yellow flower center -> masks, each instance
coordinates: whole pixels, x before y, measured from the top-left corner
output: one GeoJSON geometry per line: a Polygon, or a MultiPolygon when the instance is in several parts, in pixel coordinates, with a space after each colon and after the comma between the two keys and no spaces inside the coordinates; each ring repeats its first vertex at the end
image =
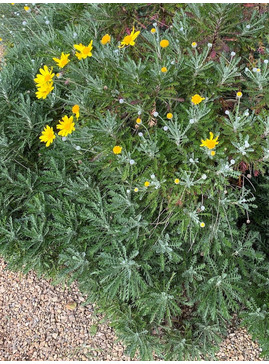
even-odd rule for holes
{"type": "Polygon", "coordinates": [[[173,114],[172,113],[168,113],[167,116],[168,119],[172,119],[173,118],[173,114]]]}
{"type": "Polygon", "coordinates": [[[215,147],[216,143],[216,141],[214,140],[207,140],[206,142],[208,150],[209,149],[213,149],[215,147]]]}
{"type": "Polygon", "coordinates": [[[48,82],[51,80],[51,75],[49,74],[48,73],[45,77],[45,81],[48,82]]]}
{"type": "Polygon", "coordinates": [[[85,47],[82,52],[82,53],[86,55],[87,54],[89,54],[91,50],[90,47],[85,47]]]}
{"type": "Polygon", "coordinates": [[[132,40],[132,36],[131,35],[127,35],[126,37],[125,35],[123,42],[128,43],[126,44],[130,44],[132,40]]]}

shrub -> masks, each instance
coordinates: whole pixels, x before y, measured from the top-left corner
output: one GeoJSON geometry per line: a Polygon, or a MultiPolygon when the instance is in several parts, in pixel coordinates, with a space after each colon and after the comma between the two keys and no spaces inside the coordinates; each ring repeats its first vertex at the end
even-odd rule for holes
{"type": "MultiPolygon", "coordinates": [[[[25,10],[22,5],[1,5],[5,15],[1,29],[6,50],[1,72],[0,94],[1,204],[0,251],[13,269],[30,270],[53,277],[55,282],[77,280],[81,290],[105,312],[132,357],[137,351],[145,361],[156,355],[166,360],[183,360],[212,357],[233,313],[243,312],[248,318],[263,307],[259,298],[268,283],[268,255],[256,231],[249,228],[255,198],[252,190],[246,187],[247,176],[257,170],[264,173],[269,158],[269,116],[267,108],[269,72],[265,29],[268,25],[267,7],[263,5],[252,8],[237,4],[155,4],[148,7],[144,4],[39,4],[25,10]]],[[[264,321],[265,330],[257,335],[266,354],[268,323],[264,321]]]]}

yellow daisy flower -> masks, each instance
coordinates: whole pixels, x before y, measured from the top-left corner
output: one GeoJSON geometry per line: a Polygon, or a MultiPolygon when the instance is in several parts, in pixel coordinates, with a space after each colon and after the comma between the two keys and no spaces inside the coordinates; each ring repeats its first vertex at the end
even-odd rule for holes
{"type": "Polygon", "coordinates": [[[85,46],[80,43],[81,44],[76,44],[75,43],[74,48],[80,52],[78,52],[75,53],[76,57],[80,60],[82,59],[86,59],[87,57],[91,57],[92,55],[92,51],[93,47],[92,45],[93,41],[92,39],[88,46],[85,46]]]}
{"type": "Polygon", "coordinates": [[[216,145],[220,143],[218,141],[217,143],[218,137],[218,135],[214,140],[213,138],[213,134],[214,133],[210,132],[210,139],[202,140],[201,138],[202,144],[199,146],[203,146],[209,148],[207,149],[211,149],[215,148],[216,145]]]}
{"type": "Polygon", "coordinates": [[[195,94],[191,99],[192,103],[196,105],[200,103],[204,100],[206,99],[197,94],[195,94]]]}
{"type": "Polygon", "coordinates": [[[24,10],[27,12],[30,12],[31,10],[29,6],[24,6],[24,10]]]}
{"type": "Polygon", "coordinates": [[[122,47],[127,46],[129,45],[134,46],[135,44],[134,40],[137,38],[140,33],[140,31],[135,32],[134,27],[133,28],[133,29],[130,35],[125,36],[119,47],[120,48],[124,48],[122,47]]]}
{"type": "Polygon", "coordinates": [[[164,39],[160,41],[160,46],[163,48],[167,48],[165,47],[169,46],[169,41],[165,39],[164,39]]]}
{"type": "Polygon", "coordinates": [[[152,34],[156,33],[156,29],[154,28],[152,28],[151,31],[152,34]]]}
{"type": "Polygon", "coordinates": [[[66,54],[62,52],[61,55],[60,59],[58,58],[53,58],[53,59],[57,64],[59,68],[62,68],[66,66],[70,61],[68,58],[70,55],[71,54],[66,54]]]}
{"type": "Polygon", "coordinates": [[[59,124],[57,124],[56,128],[61,130],[57,133],[61,136],[65,137],[70,134],[74,131],[75,131],[75,124],[73,121],[73,116],[69,117],[69,119],[67,115],[66,115],[62,117],[62,120],[59,120],[59,124]]]}
{"type": "Polygon", "coordinates": [[[191,46],[194,48],[198,47],[197,46],[197,43],[196,42],[192,42],[191,46]]]}
{"type": "Polygon", "coordinates": [[[211,156],[215,156],[216,152],[215,151],[211,151],[211,156]]]}
{"type": "Polygon", "coordinates": [[[46,99],[46,98],[54,88],[53,85],[52,81],[51,83],[47,83],[40,86],[38,85],[37,91],[36,93],[36,97],[39,99],[46,99]]]}
{"type": "Polygon", "coordinates": [[[204,228],[205,227],[205,223],[203,222],[201,222],[200,225],[200,227],[204,228]]]}
{"type": "Polygon", "coordinates": [[[56,137],[52,127],[51,127],[48,125],[46,125],[46,126],[42,132],[41,134],[42,134],[39,138],[41,141],[42,142],[46,143],[46,147],[50,147],[49,146],[53,141],[56,137]]]}
{"type": "Polygon", "coordinates": [[[243,93],[239,91],[240,92],[237,92],[236,96],[238,97],[236,98],[241,98],[243,94],[241,94],[243,93]]]}
{"type": "Polygon", "coordinates": [[[111,38],[109,34],[106,34],[102,37],[101,44],[106,45],[108,43],[110,43],[111,38]]]}
{"type": "Polygon", "coordinates": [[[167,116],[168,119],[172,119],[173,118],[173,114],[172,113],[168,113],[167,116]]]}
{"type": "Polygon", "coordinates": [[[145,181],[144,186],[147,187],[151,184],[150,183],[149,181],[145,181]]]}
{"type": "Polygon", "coordinates": [[[80,112],[79,114],[80,109],[79,105],[75,105],[72,107],[72,111],[75,115],[76,113],[76,118],[78,119],[80,115],[80,112]]]}
{"type": "Polygon", "coordinates": [[[114,154],[120,154],[122,150],[122,147],[120,146],[114,146],[113,151],[114,154]]]}
{"type": "Polygon", "coordinates": [[[136,121],[137,124],[141,124],[142,122],[143,121],[139,118],[137,118],[136,121]]]}
{"type": "Polygon", "coordinates": [[[0,38],[0,42],[4,39],[0,38]]]}
{"type": "Polygon", "coordinates": [[[136,187],[135,189],[134,187],[134,192],[138,192],[139,189],[136,187]]]}
{"type": "Polygon", "coordinates": [[[177,177],[174,181],[175,184],[179,184],[180,181],[177,177]]]}
{"type": "Polygon", "coordinates": [[[166,67],[162,67],[161,70],[162,73],[166,73],[167,72],[167,68],[166,67]]]}
{"type": "Polygon", "coordinates": [[[37,82],[37,87],[40,87],[47,84],[48,83],[52,82],[55,75],[53,72],[52,74],[53,68],[52,66],[50,70],[45,64],[43,70],[41,67],[39,70],[40,74],[37,74],[35,79],[34,80],[36,84],[37,82]]]}

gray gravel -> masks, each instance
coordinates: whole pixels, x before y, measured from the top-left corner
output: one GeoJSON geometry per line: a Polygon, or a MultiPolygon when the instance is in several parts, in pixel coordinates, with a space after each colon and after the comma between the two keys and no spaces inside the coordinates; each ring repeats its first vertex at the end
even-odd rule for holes
{"type": "MultiPolygon", "coordinates": [[[[5,270],[6,264],[0,258],[0,361],[49,360],[54,361],[67,360],[91,360],[108,361],[117,360],[122,361],[130,359],[123,354],[124,348],[122,344],[117,342],[114,331],[104,322],[103,317],[95,313],[94,305],[81,306],[84,300],[75,283],[69,289],[58,286],[52,286],[48,280],[38,278],[33,271],[25,275],[5,270]]],[[[252,361],[263,360],[258,358],[260,350],[257,344],[253,342],[244,329],[236,328],[237,322],[229,329],[229,334],[222,344],[221,349],[217,356],[217,360],[245,360],[252,361]]]]}

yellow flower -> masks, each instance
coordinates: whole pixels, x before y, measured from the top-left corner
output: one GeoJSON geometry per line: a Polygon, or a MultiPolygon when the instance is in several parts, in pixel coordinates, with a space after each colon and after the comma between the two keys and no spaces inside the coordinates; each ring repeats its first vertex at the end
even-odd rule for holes
{"type": "Polygon", "coordinates": [[[54,89],[53,84],[53,82],[49,83],[48,83],[38,86],[36,94],[36,97],[39,99],[46,99],[46,98],[50,92],[54,89]]]}
{"type": "Polygon", "coordinates": [[[57,133],[61,136],[65,137],[70,134],[74,131],[75,131],[75,124],[73,121],[73,116],[69,117],[69,119],[67,115],[66,115],[61,118],[63,119],[59,121],[59,124],[57,124],[56,128],[61,130],[57,133]]]}
{"type": "Polygon", "coordinates": [[[164,39],[160,41],[160,46],[163,48],[167,48],[165,47],[169,46],[169,41],[165,39],[164,39]]]}
{"type": "Polygon", "coordinates": [[[58,58],[53,58],[53,59],[57,64],[59,68],[62,68],[66,66],[70,61],[68,58],[70,55],[71,54],[66,54],[62,52],[61,54],[61,58],[60,59],[58,58]]]}
{"type": "Polygon", "coordinates": [[[14,6],[15,4],[16,3],[12,3],[10,4],[14,6]]]}
{"type": "Polygon", "coordinates": [[[213,156],[217,153],[215,151],[211,151],[211,156],[213,156]]]}
{"type": "Polygon", "coordinates": [[[72,107],[72,111],[75,115],[76,113],[76,118],[78,119],[80,115],[79,113],[80,109],[79,105],[75,105],[72,107]]]}
{"type": "Polygon", "coordinates": [[[152,27],[151,32],[153,35],[156,31],[156,29],[154,28],[153,29],[152,27]]]}
{"type": "Polygon", "coordinates": [[[236,96],[239,98],[241,98],[243,94],[241,93],[243,92],[238,91],[240,92],[237,92],[236,96]]]}
{"type": "Polygon", "coordinates": [[[31,10],[29,6],[24,6],[24,10],[27,12],[30,12],[31,10]]]}
{"type": "Polygon", "coordinates": [[[260,72],[261,71],[258,67],[256,72],[260,72]]]}
{"type": "Polygon", "coordinates": [[[119,48],[124,48],[122,47],[127,46],[129,45],[134,46],[135,44],[134,40],[137,38],[140,33],[140,31],[135,32],[134,27],[133,28],[133,29],[130,35],[125,36],[123,40],[122,42],[121,40],[121,46],[120,44],[119,48]]]}
{"type": "Polygon", "coordinates": [[[42,132],[42,134],[39,138],[41,141],[46,143],[46,147],[50,147],[49,146],[53,141],[56,137],[52,127],[51,127],[48,125],[46,125],[46,126],[42,132]]]}
{"type": "Polygon", "coordinates": [[[148,182],[147,180],[144,184],[145,187],[148,187],[150,184],[149,180],[148,182]]]}
{"type": "Polygon", "coordinates": [[[122,147],[120,146],[115,146],[113,149],[113,153],[116,154],[120,154],[122,150],[122,147]]]}
{"type": "Polygon", "coordinates": [[[212,149],[215,148],[216,145],[220,143],[218,141],[217,143],[218,137],[218,135],[214,140],[213,138],[213,134],[214,133],[210,132],[210,139],[202,140],[201,138],[202,144],[199,146],[204,146],[208,148],[208,149],[212,149]]]}
{"type": "Polygon", "coordinates": [[[193,95],[195,96],[192,96],[191,100],[193,104],[197,105],[198,104],[204,100],[206,99],[197,94],[193,95]]]}
{"type": "Polygon", "coordinates": [[[0,43],[2,40],[2,38],[0,38],[0,43]]]}
{"type": "Polygon", "coordinates": [[[203,222],[201,222],[200,225],[200,227],[204,228],[205,227],[205,223],[203,222]]]}
{"type": "Polygon", "coordinates": [[[167,68],[166,67],[162,67],[161,70],[161,72],[166,73],[167,72],[167,68]]]}
{"type": "Polygon", "coordinates": [[[197,46],[197,43],[196,42],[192,42],[191,46],[194,48],[198,47],[197,46]]]}
{"type": "Polygon", "coordinates": [[[180,181],[177,177],[174,181],[175,184],[179,184],[180,181]]]}
{"type": "Polygon", "coordinates": [[[37,74],[35,79],[34,80],[36,84],[37,82],[37,87],[40,87],[47,84],[47,83],[51,83],[55,74],[53,73],[52,75],[53,68],[52,66],[50,70],[46,65],[44,65],[44,69],[40,68],[39,70],[40,74],[37,74]]]}
{"type": "Polygon", "coordinates": [[[173,114],[172,113],[168,113],[167,116],[168,119],[172,119],[173,118],[173,114]]]}
{"type": "Polygon", "coordinates": [[[109,34],[106,34],[102,37],[101,44],[106,45],[108,43],[110,43],[111,38],[109,34]]]}
{"type": "Polygon", "coordinates": [[[142,122],[143,121],[139,118],[137,118],[136,121],[137,124],[141,124],[142,122]]]}
{"type": "Polygon", "coordinates": [[[134,188],[134,192],[138,192],[138,188],[136,188],[138,187],[134,188]]]}
{"type": "Polygon", "coordinates": [[[88,46],[85,46],[80,43],[79,45],[77,44],[74,45],[74,48],[80,52],[78,52],[75,53],[76,57],[80,60],[83,59],[87,59],[85,58],[90,57],[92,56],[92,52],[91,52],[93,48],[92,45],[93,41],[92,39],[88,46]]]}

